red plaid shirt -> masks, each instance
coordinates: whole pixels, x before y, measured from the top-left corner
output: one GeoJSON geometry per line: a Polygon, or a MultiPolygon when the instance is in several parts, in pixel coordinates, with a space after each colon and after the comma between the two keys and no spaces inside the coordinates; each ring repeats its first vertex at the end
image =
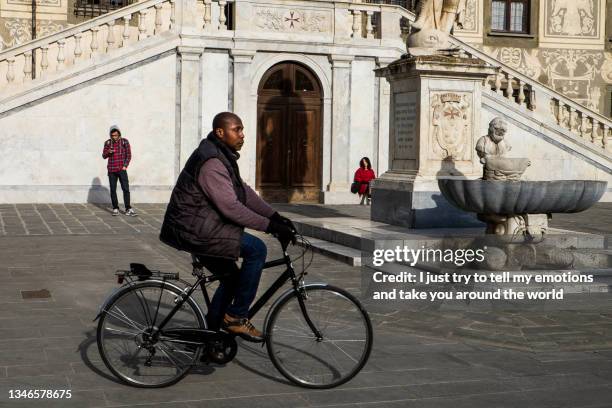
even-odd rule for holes
{"type": "Polygon", "coordinates": [[[119,172],[125,167],[127,168],[131,159],[131,148],[128,140],[120,137],[117,142],[113,142],[113,140],[109,139],[105,142],[102,154],[102,158],[108,158],[107,168],[109,173],[119,172]],[[112,154],[108,153],[112,146],[114,153],[112,154]]]}

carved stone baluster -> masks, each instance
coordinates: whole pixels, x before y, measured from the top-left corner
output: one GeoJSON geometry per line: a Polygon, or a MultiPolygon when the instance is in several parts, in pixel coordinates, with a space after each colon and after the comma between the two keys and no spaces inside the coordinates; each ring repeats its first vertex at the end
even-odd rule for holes
{"type": "Polygon", "coordinates": [[[352,36],[354,39],[359,38],[361,38],[361,26],[362,12],[359,10],[352,10],[353,18],[353,22],[352,29],[353,33],[352,36]]]}
{"type": "Polygon", "coordinates": [[[154,6],[155,10],[155,19],[154,26],[155,24],[154,34],[158,34],[161,32],[162,20],[162,14],[161,10],[162,8],[162,4],[157,4],[154,6]]]}
{"type": "Polygon", "coordinates": [[[586,114],[586,113],[581,111],[580,114],[579,131],[582,138],[587,138],[588,134],[588,129],[587,122],[588,118],[586,114]]]}
{"type": "Polygon", "coordinates": [[[501,83],[501,76],[504,75],[500,72],[498,72],[496,76],[495,83],[495,89],[496,93],[501,95],[502,94],[501,83]]]}
{"type": "Polygon", "coordinates": [[[48,66],[49,66],[48,59],[48,45],[45,45],[41,47],[41,76],[43,79],[46,75],[48,66]]]}
{"type": "Polygon", "coordinates": [[[494,90],[496,77],[495,75],[490,75],[486,77],[483,82],[484,87],[488,90],[494,90]]]}
{"type": "Polygon", "coordinates": [[[81,57],[82,53],[81,42],[82,36],[81,32],[74,35],[75,40],[74,57],[75,61],[79,59],[81,57]]]}
{"type": "Polygon", "coordinates": [[[611,150],[611,145],[609,137],[609,126],[606,124],[603,125],[602,141],[604,148],[606,151],[611,150]]]}
{"type": "Polygon", "coordinates": [[[123,17],[123,24],[122,43],[121,47],[125,47],[128,43],[130,34],[129,23],[131,19],[131,15],[128,15],[123,17]]]}
{"type": "Polygon", "coordinates": [[[553,99],[557,101],[558,108],[557,115],[557,123],[559,126],[563,126],[564,116],[564,105],[562,101],[560,100],[553,99]]]}
{"type": "Polygon", "coordinates": [[[572,132],[575,132],[576,130],[576,110],[575,108],[570,106],[569,123],[568,129],[572,132]]]}
{"type": "Polygon", "coordinates": [[[507,99],[512,100],[513,100],[513,87],[512,85],[513,77],[510,73],[506,73],[507,80],[506,97],[507,99]]]}
{"type": "Polygon", "coordinates": [[[600,137],[599,132],[599,127],[600,129],[599,121],[593,117],[592,122],[591,141],[595,144],[597,144],[601,146],[603,144],[600,137]]]}
{"type": "Polygon", "coordinates": [[[203,20],[204,18],[204,23],[203,28],[206,29],[210,29],[211,27],[211,19],[212,21],[211,12],[211,0],[204,0],[204,15],[203,20]]]}
{"type": "Polygon", "coordinates": [[[26,82],[32,79],[32,51],[28,51],[24,53],[24,65],[23,74],[24,72],[23,82],[26,82]]]}
{"type": "Polygon", "coordinates": [[[92,37],[90,46],[91,50],[91,55],[90,55],[92,58],[97,51],[98,47],[98,41],[97,36],[99,29],[99,27],[94,27],[91,29],[91,33],[92,37]]]}
{"type": "Polygon", "coordinates": [[[170,29],[174,28],[175,24],[175,11],[176,5],[175,7],[176,0],[170,0],[171,5],[170,24],[169,29],[170,29]]]}
{"type": "Polygon", "coordinates": [[[146,18],[147,12],[146,10],[143,10],[139,11],[139,22],[138,29],[139,33],[138,38],[139,41],[147,38],[146,27],[146,18]]]}
{"type": "Polygon", "coordinates": [[[107,51],[112,48],[115,42],[114,33],[114,28],[115,22],[114,20],[107,23],[108,31],[106,41],[107,47],[107,51]]]}
{"type": "Polygon", "coordinates": [[[227,18],[225,12],[225,7],[228,1],[224,0],[219,0],[219,30],[227,30],[227,18]]]}
{"type": "Polygon", "coordinates": [[[12,57],[7,59],[8,69],[7,68],[6,78],[8,83],[12,83],[13,82],[15,78],[14,67],[15,58],[12,57]]]}
{"type": "Polygon", "coordinates": [[[367,17],[366,24],[366,34],[367,32],[366,38],[371,39],[375,38],[374,37],[373,31],[372,20],[373,12],[371,11],[367,11],[366,14],[366,19],[367,17]]]}
{"type": "Polygon", "coordinates": [[[65,40],[62,39],[57,41],[58,47],[57,62],[56,71],[61,71],[64,67],[65,57],[64,52],[65,44],[65,40]]]}
{"type": "Polygon", "coordinates": [[[521,107],[525,105],[524,104],[526,97],[524,91],[524,81],[520,80],[518,80],[519,84],[518,103],[521,107]]]}

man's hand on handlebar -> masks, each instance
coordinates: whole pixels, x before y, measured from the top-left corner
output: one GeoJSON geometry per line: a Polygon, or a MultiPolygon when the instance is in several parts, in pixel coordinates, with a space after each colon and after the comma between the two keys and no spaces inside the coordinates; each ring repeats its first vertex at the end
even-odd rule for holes
{"type": "Polygon", "coordinates": [[[270,220],[279,223],[283,224],[289,227],[293,230],[295,231],[297,230],[295,226],[290,219],[285,217],[281,215],[277,212],[275,212],[270,218],[270,220]]]}
{"type": "Polygon", "coordinates": [[[295,245],[297,241],[296,238],[296,230],[288,226],[283,223],[276,222],[271,219],[268,227],[265,231],[277,237],[282,243],[286,243],[290,242],[295,245]]]}

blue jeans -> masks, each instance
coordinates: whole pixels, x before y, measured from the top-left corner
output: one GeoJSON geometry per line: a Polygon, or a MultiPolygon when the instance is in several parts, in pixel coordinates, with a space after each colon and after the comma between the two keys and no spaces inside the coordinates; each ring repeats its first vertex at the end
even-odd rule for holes
{"type": "Polygon", "coordinates": [[[240,255],[243,259],[242,265],[239,270],[235,262],[228,260],[203,260],[204,265],[215,274],[224,274],[230,272],[228,277],[221,280],[218,288],[213,296],[207,318],[209,325],[212,329],[218,328],[224,312],[238,318],[248,317],[248,312],[251,304],[255,298],[264,263],[267,255],[267,247],[262,240],[251,234],[244,232],[240,243],[240,255]]]}

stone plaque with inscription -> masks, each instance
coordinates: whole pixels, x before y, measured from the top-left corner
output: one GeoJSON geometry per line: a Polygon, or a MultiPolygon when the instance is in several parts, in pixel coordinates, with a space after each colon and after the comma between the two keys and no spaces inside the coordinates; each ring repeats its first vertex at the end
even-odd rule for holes
{"type": "Polygon", "coordinates": [[[394,95],[394,147],[392,155],[395,160],[414,160],[418,158],[417,127],[417,92],[407,92],[405,93],[398,93],[394,95]]]}

